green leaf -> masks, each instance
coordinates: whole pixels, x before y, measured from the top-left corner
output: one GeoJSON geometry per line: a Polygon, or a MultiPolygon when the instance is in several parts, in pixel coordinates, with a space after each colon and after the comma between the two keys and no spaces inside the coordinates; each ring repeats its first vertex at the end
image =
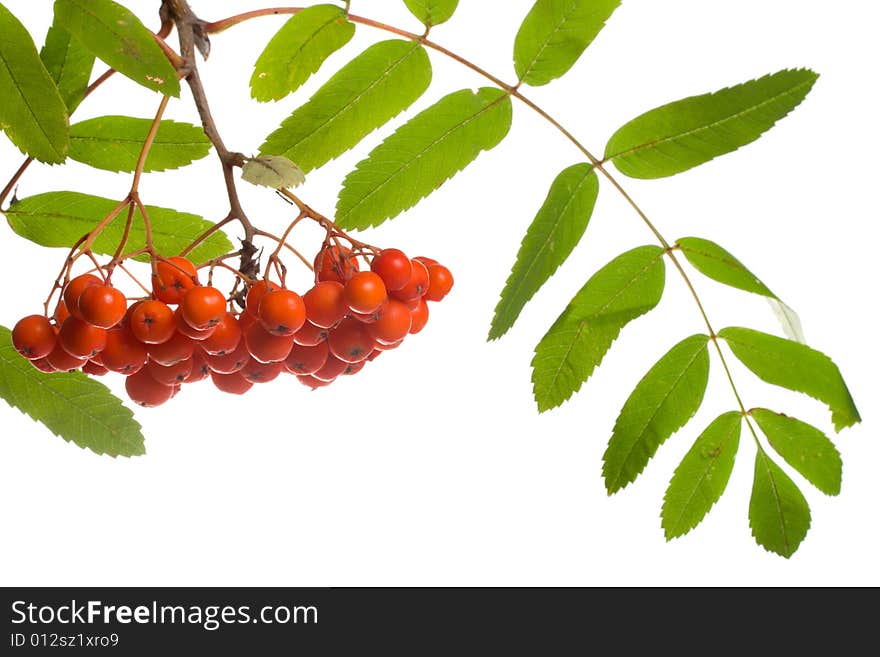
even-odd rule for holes
{"type": "Polygon", "coordinates": [[[40,56],[50,75],[56,83],[70,115],[73,113],[83,99],[88,86],[95,59],[94,55],[88,50],[62,26],[54,22],[49,29],[40,56]]]}
{"type": "Polygon", "coordinates": [[[533,371],[532,379],[534,395],[540,412],[559,406],[577,391],[599,365],[624,326],[657,306],[662,296],[665,282],[664,250],[655,246],[642,246],[620,255],[597,272],[575,296],[564,311],[537,345],[532,363],[533,371]]]}
{"type": "Polygon", "coordinates": [[[520,80],[532,86],[544,85],[566,73],[576,62],[601,31],[610,17],[620,4],[620,0],[538,0],[525,18],[516,37],[514,48],[514,61],[516,72],[520,80]]]}
{"type": "Polygon", "coordinates": [[[175,69],[155,40],[153,35],[131,11],[112,0],[55,0],[55,21],[63,26],[70,32],[89,50],[111,67],[140,85],[168,96],[178,97],[180,93],[180,87],[175,69]]]}
{"type": "Polygon", "coordinates": [[[405,4],[411,13],[420,21],[424,24],[429,27],[441,24],[447,21],[451,18],[458,6],[459,0],[404,0],[405,4]]]}
{"type": "Polygon", "coordinates": [[[860,415],[838,368],[827,355],[796,342],[746,328],[724,328],[719,334],[727,343],[737,358],[748,368],[765,382],[803,393],[827,404],[832,413],[832,420],[838,432],[861,421],[860,415]]]}
{"type": "Polygon", "coordinates": [[[311,97],[307,103],[293,112],[267,139],[261,147],[261,155],[283,155],[295,162],[306,173],[323,165],[357,145],[362,139],[406,109],[425,92],[430,84],[432,73],[429,57],[421,45],[401,40],[387,40],[371,46],[341,69],[311,97]]]}
{"type": "Polygon", "coordinates": [[[821,491],[828,495],[838,495],[841,487],[842,471],[842,461],[839,453],[831,441],[818,429],[798,419],[759,408],[750,410],[751,415],[766,436],[773,449],[783,457],[788,464],[796,470],[821,491]]]}
{"type": "Polygon", "coordinates": [[[294,163],[283,156],[265,156],[247,160],[242,168],[242,179],[254,185],[280,189],[299,186],[305,181],[305,177],[301,169],[294,163]]]}
{"type": "MultiPolygon", "coordinates": [[[[154,120],[120,116],[102,116],[71,125],[70,133],[70,157],[93,167],[113,171],[133,172],[152,124],[154,120]]],[[[146,161],[144,171],[161,171],[183,167],[206,156],[212,145],[200,126],[163,119],[160,124],[146,161]]]]}
{"type": "Polygon", "coordinates": [[[40,59],[33,41],[26,29],[4,5],[0,4],[0,98],[0,126],[15,145],[29,156],[44,162],[59,163],[64,161],[68,148],[68,128],[66,107],[55,83],[40,59]]]}
{"type": "MultiPolygon", "coordinates": [[[[90,231],[118,205],[118,201],[74,192],[49,192],[19,200],[11,205],[7,212],[7,219],[11,228],[21,236],[43,246],[71,248],[79,239],[90,231]]],[[[214,224],[195,215],[147,205],[156,249],[163,254],[172,255],[179,253],[214,224]]],[[[123,211],[93,243],[93,251],[112,256],[122,238],[127,212],[123,211]]],[[[230,252],[235,249],[224,234],[218,231],[197,247],[189,256],[194,262],[201,262],[230,252]]],[[[145,246],[145,232],[140,215],[136,212],[127,244],[127,250],[135,250],[145,246]]]]}
{"type": "Polygon", "coordinates": [[[796,313],[779,299],[773,292],[730,253],[714,242],[702,238],[688,237],[677,240],[678,246],[689,262],[701,273],[715,281],[741,290],[767,297],[773,304],[774,312],[777,316],[783,329],[788,337],[801,343],[805,342],[799,319],[796,313]]]}
{"type": "Polygon", "coordinates": [[[667,540],[685,535],[701,522],[724,492],[732,472],[741,434],[742,416],[739,412],[728,412],[715,419],[697,439],[676,469],[665,494],[661,515],[664,532],[667,540]]]}
{"type": "Polygon", "coordinates": [[[810,510],[806,500],[796,484],[759,448],[756,456],[754,478],[749,509],[749,519],[752,533],[757,543],[766,549],[787,558],[793,555],[808,532],[811,520],[810,510]]]}
{"type": "Polygon", "coordinates": [[[336,222],[345,229],[361,229],[377,225],[415,205],[476,159],[480,152],[491,149],[500,143],[509,131],[512,119],[512,106],[508,93],[495,88],[483,88],[478,91],[463,90],[450,94],[411,119],[370,153],[345,179],[337,201],[336,222]]]}
{"type": "Polygon", "coordinates": [[[577,164],[562,171],[554,181],[545,201],[523,239],[517,258],[497,305],[489,336],[490,340],[499,338],[512,327],[525,305],[553,274],[566,260],[583,235],[591,218],[599,190],[599,183],[591,164],[577,164]]]}
{"type": "Polygon", "coordinates": [[[47,374],[39,371],[17,353],[12,344],[10,329],[0,326],[0,398],[47,427],[52,433],[91,451],[112,456],[136,456],[146,453],[140,425],[134,420],[132,412],[102,384],[79,372],[47,374]]]}
{"type": "Polygon", "coordinates": [[[324,4],[309,7],[291,17],[271,40],[258,59],[250,83],[252,97],[262,102],[282,99],[305,83],[321,66],[328,57],[348,43],[354,35],[355,25],[347,20],[346,11],[339,6],[324,4]]]}
{"type": "Polygon", "coordinates": [[[707,348],[709,337],[705,335],[694,335],[677,344],[658,361],[641,380],[625,403],[616,421],[612,436],[603,457],[603,473],[608,493],[613,494],[635,480],[644,469],[661,444],[690,420],[700,407],[707,387],[710,363],[707,348]]]}
{"type": "Polygon", "coordinates": [[[613,135],[606,148],[605,161],[612,161],[621,173],[634,178],[655,179],[683,172],[753,142],[799,105],[807,95],[819,76],[808,68],[782,71],[713,93],[687,98],[652,110],[630,121],[613,135]]]}

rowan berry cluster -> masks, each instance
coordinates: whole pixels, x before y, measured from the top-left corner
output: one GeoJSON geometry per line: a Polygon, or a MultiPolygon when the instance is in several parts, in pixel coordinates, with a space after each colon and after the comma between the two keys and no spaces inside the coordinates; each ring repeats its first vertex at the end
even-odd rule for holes
{"type": "Polygon", "coordinates": [[[43,372],[80,371],[99,376],[111,371],[125,376],[125,389],[133,402],[146,407],[159,406],[173,397],[183,384],[210,378],[219,390],[242,395],[255,384],[268,382],[287,372],[312,389],[329,385],[339,376],[355,374],[381,353],[398,347],[407,335],[419,333],[428,321],[428,302],[442,300],[454,285],[449,269],[426,257],[412,259],[396,248],[360,255],[339,244],[324,244],[314,260],[315,284],[303,295],[266,279],[248,281],[241,310],[213,285],[201,285],[196,267],[185,257],[160,258],[154,265],[151,297],[131,301],[107,279],[89,272],[67,281],[53,316],[29,315],[15,325],[12,336],[15,349],[43,372]],[[361,270],[359,259],[369,262],[369,270],[361,270]]]}

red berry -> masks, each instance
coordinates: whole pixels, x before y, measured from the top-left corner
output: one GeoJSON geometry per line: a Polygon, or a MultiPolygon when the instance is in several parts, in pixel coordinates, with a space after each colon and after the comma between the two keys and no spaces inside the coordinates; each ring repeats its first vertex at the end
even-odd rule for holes
{"type": "Polygon", "coordinates": [[[54,348],[57,340],[55,330],[47,318],[41,315],[31,315],[18,321],[12,331],[12,341],[15,348],[21,355],[30,360],[34,360],[46,357],[54,348]]]}
{"type": "Polygon", "coordinates": [[[211,336],[215,330],[217,326],[212,326],[205,329],[197,329],[190,326],[183,317],[180,306],[174,312],[176,327],[177,331],[197,342],[202,342],[211,336]]]}
{"type": "Polygon", "coordinates": [[[176,256],[158,262],[156,266],[157,274],[152,277],[152,287],[154,295],[159,300],[169,304],[179,304],[186,291],[195,287],[198,283],[196,267],[185,257],[176,256]]]}
{"type": "Polygon", "coordinates": [[[280,289],[280,285],[263,280],[259,280],[252,284],[246,296],[246,310],[251,316],[256,317],[258,316],[259,305],[263,297],[267,293],[273,290],[280,289]]]}
{"type": "Polygon", "coordinates": [[[285,361],[285,365],[289,373],[300,375],[309,375],[319,370],[326,362],[329,351],[328,343],[326,341],[313,346],[309,346],[295,345],[285,361]]]}
{"type": "Polygon", "coordinates": [[[145,368],[126,377],[125,386],[127,392],[132,401],[141,406],[148,407],[154,407],[165,403],[175,395],[175,388],[170,385],[165,385],[156,381],[145,368]]]}
{"type": "Polygon", "coordinates": [[[294,336],[294,343],[304,346],[314,346],[326,340],[329,333],[328,329],[319,327],[307,321],[294,336]]]}
{"type": "Polygon", "coordinates": [[[382,279],[388,291],[398,290],[406,285],[410,278],[412,273],[412,264],[405,254],[401,251],[397,249],[385,249],[371,261],[371,270],[379,275],[382,279]]]}
{"type": "Polygon", "coordinates": [[[355,363],[350,363],[343,372],[342,375],[350,376],[356,374],[362,370],[366,364],[366,360],[355,363]]]}
{"type": "Polygon", "coordinates": [[[346,302],[353,312],[371,314],[378,309],[387,298],[387,291],[381,277],[376,272],[356,272],[347,282],[344,287],[343,295],[346,302]]]}
{"type": "Polygon", "coordinates": [[[248,351],[253,358],[263,363],[278,362],[284,361],[290,353],[294,343],[293,336],[280,336],[274,335],[265,330],[261,324],[258,322],[253,324],[245,331],[244,336],[248,351]]]}
{"type": "Polygon", "coordinates": [[[88,360],[82,367],[82,371],[86,374],[93,376],[103,376],[107,374],[108,369],[92,360],[88,360]]]}
{"type": "Polygon", "coordinates": [[[332,353],[327,356],[325,364],[311,376],[324,382],[331,382],[345,371],[349,364],[337,358],[332,353]]]}
{"type": "Polygon", "coordinates": [[[127,306],[127,301],[124,294],[112,286],[108,285],[90,285],[83,290],[79,297],[77,307],[81,318],[92,325],[106,329],[111,328],[120,322],[126,314],[127,306]]]}
{"type": "Polygon", "coordinates": [[[321,249],[315,258],[314,267],[316,282],[325,281],[336,281],[344,284],[353,274],[359,270],[359,265],[351,250],[345,247],[331,245],[321,249]]]}
{"type": "Polygon", "coordinates": [[[157,363],[164,366],[170,366],[188,359],[193,355],[195,347],[195,342],[189,337],[178,331],[175,331],[171,338],[165,342],[158,344],[150,345],[148,351],[151,359],[157,363]]]}
{"type": "Polygon", "coordinates": [[[205,360],[210,370],[222,374],[230,374],[241,370],[251,358],[245,341],[243,338],[234,350],[224,355],[206,355],[205,360]]]}
{"type": "Polygon", "coordinates": [[[79,315],[78,305],[79,297],[86,288],[93,285],[103,285],[104,281],[96,276],[89,274],[84,274],[74,278],[68,282],[63,291],[63,300],[69,313],[75,316],[79,315]]]}
{"type": "Polygon", "coordinates": [[[216,288],[209,286],[199,286],[186,291],[181,299],[180,307],[184,320],[193,328],[203,330],[219,323],[228,310],[225,296],[216,288]]]}
{"type": "Polygon", "coordinates": [[[192,368],[191,372],[184,381],[184,383],[194,383],[205,379],[209,376],[211,371],[203,355],[198,351],[194,351],[192,358],[192,368]]]}
{"type": "Polygon", "coordinates": [[[327,340],[330,351],[335,357],[348,363],[358,362],[367,358],[373,349],[374,342],[363,323],[351,318],[347,318],[340,323],[338,327],[331,330],[327,340]]]}
{"type": "Polygon", "coordinates": [[[410,329],[410,334],[416,334],[420,332],[428,322],[429,316],[429,310],[427,304],[424,299],[421,299],[419,305],[416,310],[412,311],[411,315],[412,321],[412,325],[410,329]]]}
{"type": "Polygon", "coordinates": [[[438,264],[433,264],[428,267],[429,279],[429,285],[424,297],[428,301],[440,301],[449,293],[453,286],[454,282],[452,274],[445,266],[438,264]]]}
{"type": "Polygon", "coordinates": [[[136,372],[143,368],[148,358],[148,353],[146,345],[135,337],[128,328],[114,328],[107,331],[107,338],[105,347],[101,354],[102,365],[111,371],[128,375],[136,372]]]}
{"type": "Polygon", "coordinates": [[[290,290],[284,289],[279,289],[266,293],[260,301],[258,313],[260,321],[265,329],[274,335],[285,336],[291,336],[302,327],[306,319],[306,307],[300,295],[290,290]]]}
{"type": "Polygon", "coordinates": [[[252,383],[266,383],[274,380],[284,371],[285,367],[283,362],[266,363],[260,363],[252,358],[242,369],[239,374],[252,383]]]}
{"type": "Polygon", "coordinates": [[[215,325],[215,329],[211,336],[201,342],[201,346],[205,353],[212,355],[222,355],[234,351],[241,341],[242,335],[242,330],[237,318],[232,314],[227,312],[218,324],[215,325]]]}
{"type": "Polygon", "coordinates": [[[344,286],[336,281],[320,281],[303,296],[308,321],[319,327],[330,328],[339,322],[347,313],[349,309],[344,297],[344,286]]]}
{"type": "Polygon", "coordinates": [[[128,314],[128,326],[134,336],[146,344],[160,344],[169,340],[173,337],[176,329],[176,322],[174,313],[168,305],[161,301],[155,300],[145,300],[137,303],[130,307],[128,314]]]}
{"type": "Polygon", "coordinates": [[[214,385],[220,390],[227,393],[240,395],[246,393],[253,385],[253,383],[244,378],[238,371],[230,374],[223,374],[212,371],[211,376],[214,385]]]}
{"type": "Polygon", "coordinates": [[[193,360],[190,358],[168,366],[162,365],[151,360],[146,364],[146,369],[153,378],[158,382],[165,385],[171,386],[182,383],[190,376],[193,366],[193,360]]]}
{"type": "Polygon", "coordinates": [[[58,342],[68,353],[77,358],[88,359],[101,352],[106,344],[106,329],[95,326],[77,317],[71,316],[65,320],[58,333],[58,342]]]}
{"type": "Polygon", "coordinates": [[[403,339],[409,333],[412,323],[411,312],[406,304],[393,298],[387,301],[377,313],[377,321],[367,324],[367,331],[374,340],[387,343],[393,343],[403,339]]]}
{"type": "Polygon", "coordinates": [[[78,370],[86,363],[88,359],[82,358],[78,358],[69,354],[59,343],[53,349],[46,357],[46,361],[56,372],[66,372],[78,370]]]}
{"type": "Polygon", "coordinates": [[[296,378],[304,385],[312,389],[312,390],[330,385],[334,379],[324,380],[319,379],[312,375],[298,375],[296,378]]]}
{"type": "Polygon", "coordinates": [[[427,290],[429,285],[429,274],[427,269],[421,261],[414,259],[412,262],[412,273],[410,279],[403,288],[393,292],[393,296],[401,300],[406,301],[417,299],[423,296],[427,290]]]}
{"type": "Polygon", "coordinates": [[[53,373],[57,371],[49,362],[46,356],[42,358],[29,361],[36,369],[44,373],[53,373]]]}

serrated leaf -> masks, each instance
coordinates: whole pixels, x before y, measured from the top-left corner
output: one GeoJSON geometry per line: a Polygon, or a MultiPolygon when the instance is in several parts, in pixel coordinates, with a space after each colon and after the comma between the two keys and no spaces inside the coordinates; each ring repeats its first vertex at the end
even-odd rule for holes
{"type": "Polygon", "coordinates": [[[810,511],[807,501],[795,483],[769,457],[760,447],[756,456],[753,485],[749,508],[749,518],[751,530],[756,542],[767,550],[788,558],[793,555],[808,532],[811,521],[810,511]]]}
{"type": "Polygon", "coordinates": [[[430,27],[441,24],[447,21],[451,18],[458,6],[459,0],[403,0],[410,12],[420,21],[427,26],[430,27]]]}
{"type": "Polygon", "coordinates": [[[293,112],[267,139],[260,149],[262,155],[282,155],[295,162],[306,173],[323,165],[357,145],[362,139],[406,109],[424,93],[430,84],[432,73],[429,57],[420,44],[399,40],[389,40],[372,45],[341,69],[313,95],[307,103],[293,112]]]}
{"type": "Polygon", "coordinates": [[[677,243],[685,257],[699,272],[717,282],[748,292],[764,296],[774,303],[774,309],[783,329],[790,338],[805,343],[797,314],[780,300],[769,288],[728,251],[712,241],[694,237],[680,238],[677,243]],[[781,312],[777,308],[786,310],[781,312]]]}
{"type": "Polygon", "coordinates": [[[538,0],[525,18],[517,34],[514,47],[514,62],[517,75],[522,82],[532,86],[543,85],[567,73],[597,36],[613,13],[621,4],[620,0],[538,0]]]}
{"type": "Polygon", "coordinates": [[[838,368],[828,356],[803,344],[746,328],[726,328],[718,333],[727,343],[737,358],[756,375],[766,382],[808,395],[827,404],[832,413],[832,420],[837,432],[862,421],[848,389],[838,368]]]}
{"type": "Polygon", "coordinates": [[[334,5],[323,4],[306,8],[289,19],[273,37],[258,59],[250,83],[252,97],[262,102],[281,99],[297,89],[317,71],[328,57],[348,43],[354,35],[355,25],[348,20],[345,9],[334,5]]]}
{"type": "Polygon", "coordinates": [[[47,374],[39,371],[17,353],[11,342],[11,333],[8,328],[0,326],[0,397],[10,405],[45,425],[52,433],[91,451],[112,456],[137,456],[145,453],[143,436],[140,425],[134,420],[132,412],[102,384],[79,372],[47,374]]]}
{"type": "MultiPolygon", "coordinates": [[[[133,172],[152,124],[154,120],[120,116],[101,116],[72,125],[70,129],[70,158],[97,168],[112,171],[133,172]]],[[[180,168],[206,156],[210,151],[211,143],[200,126],[170,120],[162,120],[146,160],[144,172],[161,171],[180,168]]]]}
{"type": "Polygon", "coordinates": [[[739,412],[728,412],[715,419],[697,439],[676,469],[665,494],[661,515],[664,532],[667,540],[684,535],[699,525],[724,492],[732,472],[741,434],[742,416],[739,412]]]}
{"type": "Polygon", "coordinates": [[[72,114],[82,100],[88,86],[95,59],[94,55],[88,50],[62,26],[54,22],[49,28],[44,45],[40,52],[40,56],[50,75],[56,84],[68,110],[68,114],[72,114]]]}
{"type": "Polygon", "coordinates": [[[707,348],[709,337],[705,335],[694,335],[680,342],[664,355],[641,380],[625,403],[616,421],[612,436],[603,457],[603,475],[609,495],[619,491],[637,478],[662,443],[687,423],[698,410],[702,402],[708,382],[710,362],[707,348]]]}
{"type": "Polygon", "coordinates": [[[301,185],[305,180],[305,175],[299,167],[284,156],[264,156],[247,160],[242,169],[242,179],[254,185],[279,189],[295,187],[301,185]]]}
{"type": "Polygon", "coordinates": [[[508,133],[512,119],[512,106],[508,93],[495,88],[483,88],[475,93],[469,90],[454,92],[412,118],[376,148],[345,178],[336,207],[336,221],[342,228],[362,229],[379,224],[414,206],[475,160],[481,152],[496,147],[508,133]]]}
{"type": "Polygon", "coordinates": [[[655,246],[642,246],[622,254],[600,269],[581,289],[538,344],[532,362],[533,371],[532,378],[534,395],[540,412],[556,407],[571,397],[592,374],[599,365],[624,326],[657,306],[662,296],[665,282],[664,250],[655,246]]]}
{"type": "Polygon", "coordinates": [[[569,256],[583,235],[591,218],[598,194],[599,183],[591,164],[584,163],[569,167],[560,173],[554,181],[545,201],[524,237],[514,265],[497,304],[489,336],[490,340],[499,338],[511,328],[527,303],[569,256]]]}
{"type": "Polygon", "coordinates": [[[111,67],[140,85],[168,96],[180,96],[180,87],[176,71],[154,39],[153,35],[130,10],[111,0],[55,0],[55,22],[60,23],[89,50],[111,67]]]}
{"type": "Polygon", "coordinates": [[[839,453],[833,444],[822,431],[803,421],[764,409],[751,409],[750,414],[764,433],[773,449],[783,457],[788,464],[796,470],[821,491],[828,495],[838,495],[841,487],[842,471],[842,461],[839,453]]]}
{"type": "MultiPolygon", "coordinates": [[[[12,204],[6,213],[9,225],[19,235],[43,246],[71,248],[77,241],[91,230],[118,205],[118,201],[74,192],[49,192],[19,200],[12,204]]],[[[179,253],[213,224],[193,214],[147,205],[155,246],[158,251],[168,256],[179,253]]],[[[197,247],[189,257],[197,263],[234,251],[233,246],[222,232],[217,232],[197,247]]],[[[126,215],[123,211],[94,242],[93,251],[112,256],[122,238],[126,215]]],[[[127,244],[127,250],[132,251],[145,246],[145,234],[142,220],[136,212],[127,244]]]]}
{"type": "Polygon", "coordinates": [[[713,93],[683,99],[652,110],[630,121],[614,134],[606,147],[605,160],[612,161],[621,173],[634,178],[655,179],[683,172],[753,142],[798,106],[805,98],[819,76],[808,68],[782,71],[713,93]]]}
{"type": "Polygon", "coordinates": [[[49,163],[64,162],[68,148],[68,136],[67,109],[55,83],[39,57],[35,46],[27,30],[10,11],[0,4],[0,106],[0,127],[21,151],[38,160],[49,163]]]}

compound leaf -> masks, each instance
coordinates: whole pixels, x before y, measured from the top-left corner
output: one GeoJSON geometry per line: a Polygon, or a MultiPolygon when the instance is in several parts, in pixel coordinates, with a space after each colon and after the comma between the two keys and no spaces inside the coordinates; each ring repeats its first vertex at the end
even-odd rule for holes
{"type": "Polygon", "coordinates": [[[718,333],[727,343],[737,358],[762,380],[791,390],[804,393],[827,404],[832,413],[832,420],[838,432],[861,421],[860,415],[838,368],[828,356],[805,345],[789,340],[746,328],[726,328],[718,333]]]}
{"type": "Polygon", "coordinates": [[[49,29],[40,56],[50,75],[56,84],[68,110],[68,114],[72,114],[84,97],[90,78],[95,58],[93,54],[80,43],[78,39],[55,21],[49,29]]]}
{"type": "Polygon", "coordinates": [[[654,246],[642,246],[620,255],[594,274],[577,294],[538,344],[532,362],[533,371],[532,378],[534,395],[540,412],[559,406],[577,391],[599,365],[624,326],[657,306],[662,296],[665,283],[665,267],[662,248],[654,246]]]}
{"type": "Polygon", "coordinates": [[[839,452],[823,432],[809,424],[794,418],[759,408],[749,412],[767,438],[773,449],[783,457],[787,463],[825,494],[836,495],[840,493],[842,474],[842,461],[839,452]]]}
{"type": "Polygon", "coordinates": [[[55,21],[62,25],[80,41],[85,47],[110,66],[142,86],[169,96],[179,97],[180,87],[176,71],[150,32],[133,13],[123,6],[111,0],[55,0],[55,21]]]}
{"type": "MultiPolygon", "coordinates": [[[[49,192],[22,199],[12,204],[7,211],[7,220],[11,228],[21,236],[43,246],[70,248],[118,206],[118,201],[75,192],[49,192]]],[[[170,255],[179,253],[214,224],[192,214],[147,205],[155,247],[159,252],[170,255]]],[[[112,256],[122,238],[127,213],[123,210],[94,241],[93,251],[112,256]]],[[[234,250],[228,238],[218,231],[199,245],[188,257],[199,262],[223,255],[234,250]]],[[[145,236],[143,222],[139,214],[135,214],[127,244],[130,251],[145,247],[145,236]]]]}
{"type": "Polygon", "coordinates": [[[361,229],[377,225],[415,205],[476,159],[482,151],[494,148],[508,134],[513,116],[509,94],[496,88],[483,88],[478,91],[463,90],[450,94],[411,119],[370,153],[345,179],[339,195],[336,210],[336,220],[342,228],[361,229]]]}
{"type": "Polygon", "coordinates": [[[38,370],[18,354],[12,344],[10,329],[0,326],[0,396],[10,405],[45,425],[52,433],[91,451],[112,456],[137,456],[145,453],[143,436],[140,425],[134,420],[132,412],[102,384],[79,372],[46,374],[38,370]]]}
{"type": "Polygon", "coordinates": [[[348,43],[354,35],[355,27],[348,19],[344,9],[334,5],[323,4],[306,8],[289,19],[270,41],[258,59],[250,83],[252,97],[262,102],[282,99],[305,83],[321,66],[328,57],[348,43]]]}
{"type": "Polygon", "coordinates": [[[514,265],[496,307],[489,336],[490,340],[499,338],[511,328],[527,303],[569,256],[583,235],[593,213],[599,190],[599,183],[592,166],[585,163],[571,166],[560,173],[553,182],[547,197],[524,237],[514,265]]]}
{"type": "Polygon", "coordinates": [[[710,362],[707,348],[709,337],[705,335],[694,335],[678,343],[657,362],[642,379],[625,403],[615,424],[612,436],[603,457],[603,473],[608,493],[613,494],[635,480],[663,442],[687,423],[698,410],[702,402],[708,382],[710,362]]]}
{"type": "Polygon", "coordinates": [[[44,162],[59,163],[64,161],[68,150],[68,134],[67,109],[56,85],[40,58],[28,31],[9,10],[0,3],[0,100],[0,127],[17,147],[31,157],[44,162]]]}
{"type": "Polygon", "coordinates": [[[362,139],[403,111],[419,98],[428,88],[432,75],[429,58],[421,44],[400,40],[387,40],[371,46],[341,69],[313,95],[307,103],[293,112],[267,139],[261,147],[261,154],[283,155],[295,163],[306,173],[321,166],[357,145],[362,139]]]}
{"type": "MultiPolygon", "coordinates": [[[[102,116],[71,125],[70,133],[70,158],[104,170],[131,172],[135,170],[138,159],[152,124],[153,120],[121,116],[102,116]]],[[[183,167],[207,155],[212,145],[200,126],[170,120],[162,120],[146,160],[144,171],[161,171],[183,167]]]]}
{"type": "Polygon", "coordinates": [[[665,494],[661,515],[663,529],[667,540],[684,535],[696,527],[705,517],[724,492],[732,472],[741,434],[742,416],[739,412],[728,412],[715,419],[697,439],[676,469],[665,494]]]}
{"type": "Polygon", "coordinates": [[[806,500],[797,486],[779,466],[775,464],[763,450],[759,448],[756,456],[753,485],[749,508],[749,518],[751,530],[756,542],[767,550],[788,558],[793,555],[808,532],[811,521],[810,509],[806,500]]]}
{"type": "Polygon", "coordinates": [[[652,179],[669,176],[683,172],[753,142],[798,106],[805,98],[819,77],[807,68],[782,71],[713,93],[697,96],[674,102],[650,111],[630,121],[614,134],[606,147],[605,160],[612,161],[621,173],[634,178],[652,179]]]}
{"type": "Polygon", "coordinates": [[[447,21],[451,18],[458,6],[460,0],[403,0],[410,12],[420,21],[428,27],[438,25],[447,21]]]}
{"type": "Polygon", "coordinates": [[[620,0],[538,0],[525,18],[517,34],[514,46],[514,61],[516,72],[521,81],[532,86],[544,85],[566,73],[576,62],[601,31],[610,17],[620,4],[620,0]]]}

